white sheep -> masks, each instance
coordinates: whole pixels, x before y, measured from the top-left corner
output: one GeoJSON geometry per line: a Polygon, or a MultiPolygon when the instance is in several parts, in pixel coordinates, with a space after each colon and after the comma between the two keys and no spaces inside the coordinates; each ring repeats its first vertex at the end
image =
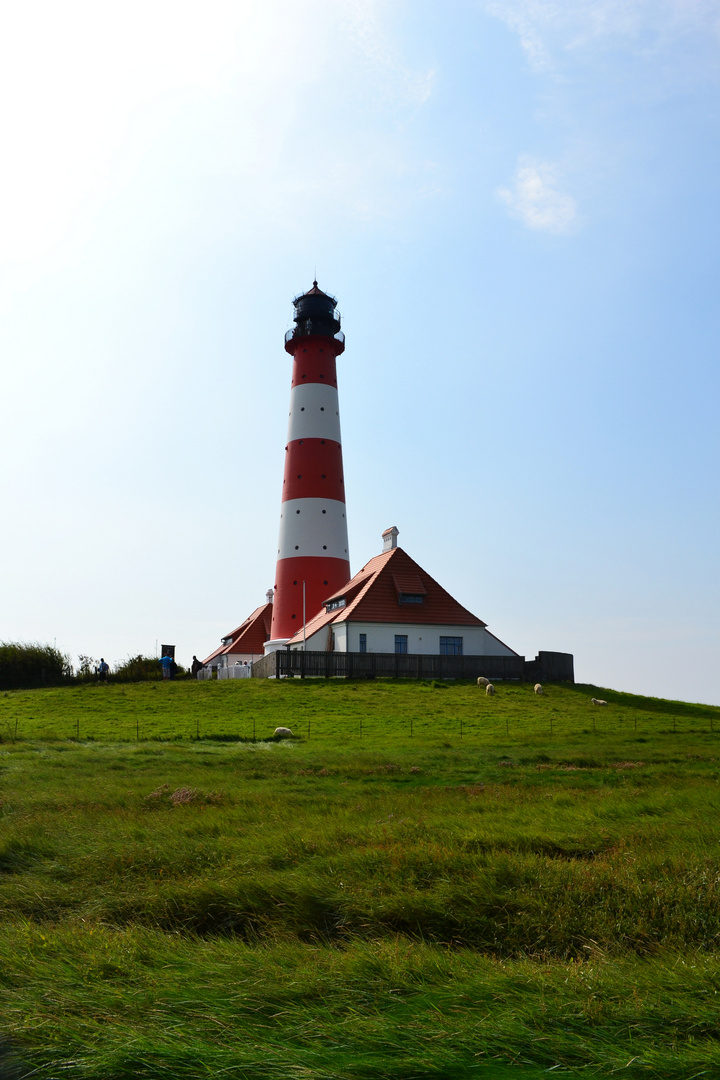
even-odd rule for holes
{"type": "Polygon", "coordinates": [[[290,728],[284,727],[277,727],[274,732],[274,736],[284,738],[289,737],[293,737],[293,734],[290,728]]]}
{"type": "Polygon", "coordinates": [[[495,689],[494,684],[488,683],[485,688],[486,695],[491,696],[495,694],[495,689]]]}
{"type": "Polygon", "coordinates": [[[538,683],[539,684],[535,684],[534,689],[534,693],[537,695],[543,695],[543,689],[542,685],[538,683]]]}
{"type": "Polygon", "coordinates": [[[600,699],[592,698],[591,700],[592,704],[596,705],[597,706],[607,706],[607,701],[600,699]]]}
{"type": "Polygon", "coordinates": [[[486,687],[490,684],[490,680],[487,678],[480,675],[477,679],[477,687],[486,687]]]}

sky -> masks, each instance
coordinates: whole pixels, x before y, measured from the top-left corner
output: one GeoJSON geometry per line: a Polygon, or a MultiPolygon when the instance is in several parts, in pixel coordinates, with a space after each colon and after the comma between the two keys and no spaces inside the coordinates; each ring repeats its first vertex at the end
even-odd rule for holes
{"type": "Polygon", "coordinates": [[[338,370],[352,573],[381,550],[381,531],[396,524],[400,546],[507,644],[530,659],[539,649],[574,653],[576,680],[653,696],[720,704],[719,466],[720,12],[712,0],[371,0],[130,0],[121,6],[77,0],[25,0],[0,15],[0,139],[0,371],[4,417],[0,430],[0,640],[49,642],[73,658],[102,655],[112,663],[174,642],[181,663],[205,656],[264,599],[274,577],[291,366],[282,338],[292,323],[292,299],[314,281],[337,298],[347,342],[338,370]]]}

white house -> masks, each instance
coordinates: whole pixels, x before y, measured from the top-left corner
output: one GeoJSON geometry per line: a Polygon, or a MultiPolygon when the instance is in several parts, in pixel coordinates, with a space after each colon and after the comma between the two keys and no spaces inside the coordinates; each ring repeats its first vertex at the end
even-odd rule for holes
{"type": "Polygon", "coordinates": [[[263,656],[263,644],[270,636],[273,605],[272,604],[272,590],[268,590],[266,603],[253,611],[240,626],[221,639],[221,645],[203,661],[204,667],[217,670],[221,678],[223,671],[237,665],[250,665],[263,656]]]}
{"type": "Polygon", "coordinates": [[[519,656],[515,652],[487,630],[486,624],[459,603],[397,545],[398,530],[394,527],[383,532],[383,552],[370,560],[349,582],[325,600],[322,608],[287,643],[288,648],[322,651],[448,655],[519,656]]]}

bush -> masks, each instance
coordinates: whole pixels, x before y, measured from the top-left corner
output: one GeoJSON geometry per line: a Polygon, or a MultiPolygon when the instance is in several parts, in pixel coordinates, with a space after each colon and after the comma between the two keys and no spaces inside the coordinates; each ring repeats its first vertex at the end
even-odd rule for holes
{"type": "Polygon", "coordinates": [[[158,659],[144,656],[140,654],[133,657],[129,657],[124,661],[116,665],[112,677],[112,681],[123,682],[154,681],[162,679],[162,669],[158,659]]]}
{"type": "MultiPolygon", "coordinates": [[[[162,680],[162,668],[158,659],[144,656],[140,654],[116,665],[114,670],[110,677],[111,682],[126,682],[155,681],[162,680]]],[[[188,677],[189,672],[178,664],[174,675],[175,679],[188,677]]]]}
{"type": "Polygon", "coordinates": [[[0,689],[29,689],[43,686],[60,685],[70,680],[73,674],[70,658],[52,646],[35,643],[0,642],[0,689]]]}

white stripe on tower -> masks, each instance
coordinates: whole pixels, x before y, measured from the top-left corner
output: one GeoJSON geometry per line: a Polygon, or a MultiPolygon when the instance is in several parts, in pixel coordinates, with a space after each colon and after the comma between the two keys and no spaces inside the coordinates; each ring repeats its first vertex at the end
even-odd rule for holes
{"type": "Polygon", "coordinates": [[[340,331],[340,321],[335,311],[336,301],[318,288],[316,281],[310,291],[294,299],[296,328],[286,336],[286,350],[294,356],[281,512],[271,636],[266,648],[277,647],[303,628],[303,585],[307,621],[319,611],[324,600],[348,581],[350,574],[336,371],[336,358],[344,349],[344,338],[340,331]]]}

